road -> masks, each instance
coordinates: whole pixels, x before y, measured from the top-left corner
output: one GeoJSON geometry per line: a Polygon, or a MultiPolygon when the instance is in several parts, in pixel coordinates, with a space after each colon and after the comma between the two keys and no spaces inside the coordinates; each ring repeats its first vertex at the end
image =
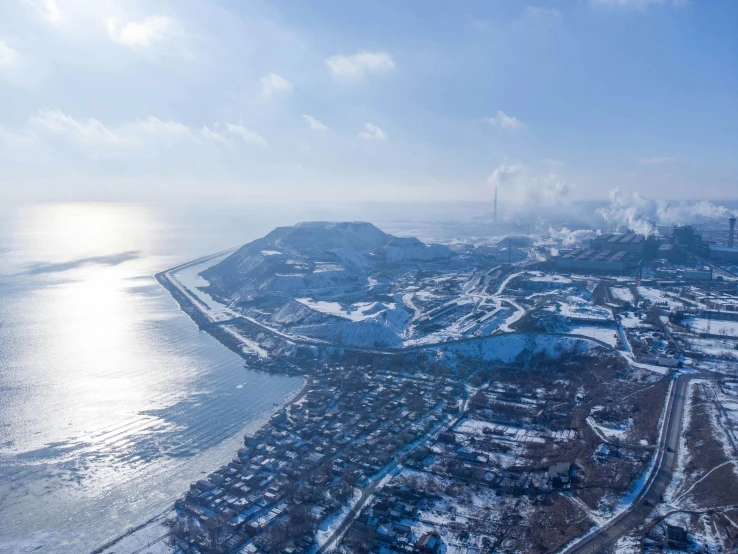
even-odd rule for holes
{"type": "Polygon", "coordinates": [[[468,401],[466,399],[458,416],[447,422],[439,424],[434,430],[430,432],[413,447],[405,453],[399,456],[385,467],[381,473],[381,477],[377,477],[374,481],[362,489],[360,498],[354,506],[349,512],[343,522],[317,552],[317,554],[321,554],[331,549],[336,540],[341,538],[350,525],[361,511],[366,503],[372,496],[380,486],[380,484],[384,477],[405,461],[420,448],[433,438],[437,436],[443,431],[451,428],[455,425],[463,418],[468,401]]]}
{"type": "MultiPolygon", "coordinates": [[[[530,335],[539,335],[544,334],[552,336],[568,337],[592,342],[610,350],[614,350],[611,345],[597,338],[573,333],[537,332],[505,332],[494,335],[461,338],[396,348],[373,348],[329,343],[315,339],[297,336],[282,332],[267,325],[251,317],[245,316],[229,309],[227,311],[206,309],[197,295],[191,291],[174,276],[173,272],[195,264],[199,264],[222,255],[222,251],[220,253],[185,264],[158,274],[162,278],[181,291],[200,312],[211,322],[204,326],[205,330],[214,327],[232,324],[238,321],[245,321],[274,336],[293,344],[305,346],[332,347],[358,352],[389,355],[427,350],[456,344],[487,340],[493,336],[499,336],[505,334],[530,335]],[[228,319],[218,319],[213,315],[216,311],[220,314],[227,313],[228,319]]],[[[511,300],[505,299],[523,313],[524,309],[511,300]]]]}
{"type": "Polygon", "coordinates": [[[675,381],[668,402],[655,467],[642,490],[630,507],[593,533],[584,537],[563,551],[563,554],[595,554],[609,551],[620,538],[627,535],[644,523],[661,499],[671,481],[673,472],[676,464],[688,381],[699,376],[694,374],[682,374],[675,381]]]}

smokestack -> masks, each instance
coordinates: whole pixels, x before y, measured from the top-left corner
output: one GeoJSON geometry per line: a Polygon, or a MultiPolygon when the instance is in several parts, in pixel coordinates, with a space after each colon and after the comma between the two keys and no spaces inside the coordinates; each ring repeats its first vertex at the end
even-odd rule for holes
{"type": "Polygon", "coordinates": [[[736,218],[737,217],[733,216],[729,218],[729,228],[728,247],[732,248],[733,246],[734,248],[734,234],[735,228],[736,218]]]}
{"type": "Polygon", "coordinates": [[[496,223],[498,222],[498,190],[497,186],[495,186],[494,205],[493,222],[496,223]]]}

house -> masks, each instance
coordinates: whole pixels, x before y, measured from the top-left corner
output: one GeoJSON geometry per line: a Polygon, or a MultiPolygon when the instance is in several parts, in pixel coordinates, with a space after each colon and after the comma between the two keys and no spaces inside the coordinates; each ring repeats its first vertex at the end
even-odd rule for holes
{"type": "Polygon", "coordinates": [[[560,462],[550,467],[547,473],[548,477],[552,482],[552,486],[555,488],[564,488],[570,486],[571,474],[571,464],[567,462],[560,462]]]}
{"type": "Polygon", "coordinates": [[[666,532],[667,547],[682,550],[686,549],[689,544],[687,532],[684,528],[677,526],[667,525],[666,532]]]}
{"type": "Polygon", "coordinates": [[[456,437],[454,433],[452,432],[443,432],[439,434],[439,441],[442,442],[450,444],[455,444],[456,442],[456,437]]]}
{"type": "Polygon", "coordinates": [[[376,536],[377,540],[383,542],[391,544],[395,538],[395,533],[392,528],[392,527],[386,524],[381,524],[376,529],[376,536]]]}
{"type": "Polygon", "coordinates": [[[416,544],[415,551],[423,553],[432,553],[434,554],[440,551],[442,544],[440,536],[436,533],[427,533],[419,539],[416,544]]]}

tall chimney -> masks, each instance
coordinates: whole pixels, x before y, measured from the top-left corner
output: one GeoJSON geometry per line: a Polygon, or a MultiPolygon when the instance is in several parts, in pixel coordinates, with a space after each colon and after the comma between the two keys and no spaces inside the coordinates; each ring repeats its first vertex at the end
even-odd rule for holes
{"type": "Polygon", "coordinates": [[[495,189],[494,202],[494,209],[493,222],[496,223],[498,222],[498,190],[496,185],[495,189]]]}
{"type": "Polygon", "coordinates": [[[736,218],[737,217],[733,216],[729,218],[729,228],[728,247],[732,248],[733,246],[734,248],[734,233],[736,221],[736,218]]]}

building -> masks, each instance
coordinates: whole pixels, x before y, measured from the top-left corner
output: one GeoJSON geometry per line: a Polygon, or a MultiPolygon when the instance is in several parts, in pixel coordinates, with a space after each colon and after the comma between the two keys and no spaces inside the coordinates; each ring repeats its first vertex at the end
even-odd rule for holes
{"type": "Polygon", "coordinates": [[[436,553],[440,551],[443,544],[440,536],[436,533],[428,533],[421,537],[418,541],[416,545],[416,551],[423,553],[436,553]]]}
{"type": "Polygon", "coordinates": [[[618,252],[625,251],[643,256],[645,252],[646,237],[644,235],[635,233],[626,233],[622,234],[604,234],[590,240],[590,248],[597,250],[608,250],[612,252],[618,252]]]}
{"type": "Polygon", "coordinates": [[[704,267],[700,268],[686,269],[685,268],[683,276],[685,280],[698,281],[712,280],[712,268],[708,267],[704,267]]]}
{"type": "Polygon", "coordinates": [[[688,258],[687,251],[684,249],[669,243],[660,244],[657,254],[657,258],[665,260],[673,264],[682,264],[686,262],[688,258]]]}
{"type": "Polygon", "coordinates": [[[556,261],[556,266],[557,270],[569,272],[572,271],[577,271],[589,273],[610,273],[620,274],[624,273],[627,268],[635,267],[640,263],[640,259],[633,256],[627,251],[598,250],[590,248],[579,248],[562,255],[556,261]]]}
{"type": "Polygon", "coordinates": [[[674,226],[670,242],[674,245],[683,248],[689,252],[700,255],[705,255],[707,252],[708,245],[703,243],[702,235],[695,232],[695,229],[689,225],[674,226]]]}
{"type": "Polygon", "coordinates": [[[685,549],[689,546],[688,535],[685,529],[679,526],[667,525],[666,532],[666,537],[667,547],[681,550],[685,549]]]}
{"type": "Polygon", "coordinates": [[[559,489],[569,487],[571,480],[571,464],[567,462],[561,462],[549,467],[547,474],[552,483],[553,488],[559,489]]]}
{"type": "Polygon", "coordinates": [[[730,263],[738,263],[738,248],[718,245],[710,245],[710,258],[715,261],[730,263]]]}

